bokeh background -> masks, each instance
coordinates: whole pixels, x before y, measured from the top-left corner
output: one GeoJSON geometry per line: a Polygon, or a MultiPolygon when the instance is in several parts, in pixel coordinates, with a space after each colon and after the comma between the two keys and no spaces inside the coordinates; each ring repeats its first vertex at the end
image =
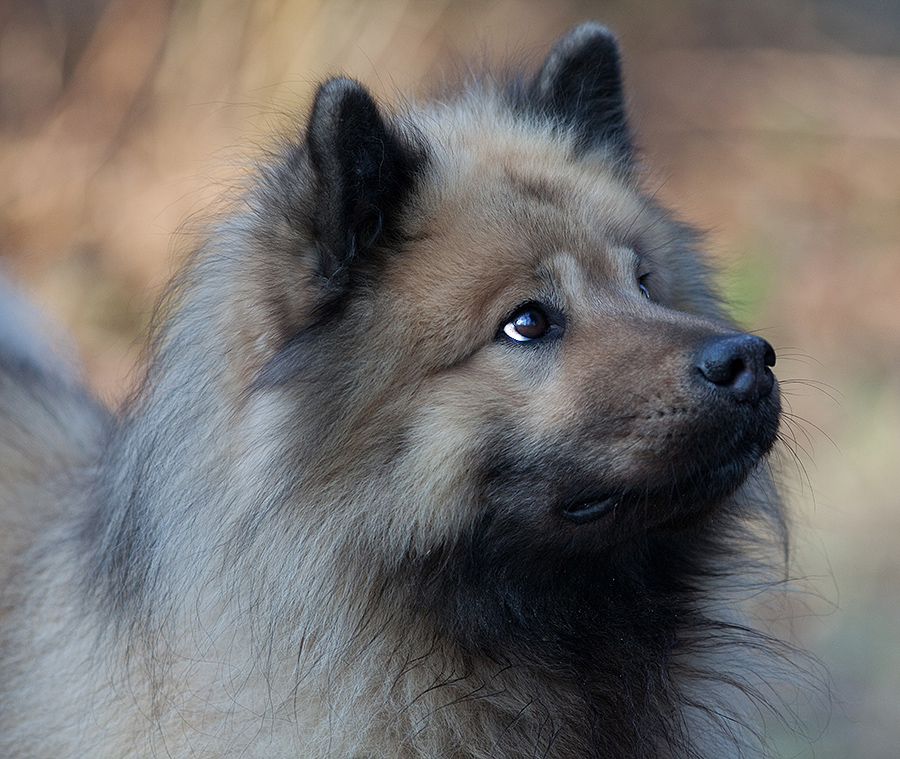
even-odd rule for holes
{"type": "Polygon", "coordinates": [[[706,231],[736,317],[774,343],[790,414],[786,431],[794,455],[785,455],[785,486],[797,515],[796,570],[811,588],[794,632],[830,672],[831,697],[796,706],[808,725],[806,737],[772,729],[783,757],[894,759],[900,756],[900,209],[900,4],[893,0],[496,0],[0,0],[0,263],[35,301],[75,335],[87,377],[99,395],[114,403],[127,393],[152,304],[191,242],[182,229],[241,178],[272,132],[283,132],[309,103],[315,81],[340,70],[358,78],[387,100],[466,71],[467,62],[539,60],[551,42],[575,22],[593,17],[614,27],[623,41],[631,110],[648,163],[647,185],[706,231]]]}

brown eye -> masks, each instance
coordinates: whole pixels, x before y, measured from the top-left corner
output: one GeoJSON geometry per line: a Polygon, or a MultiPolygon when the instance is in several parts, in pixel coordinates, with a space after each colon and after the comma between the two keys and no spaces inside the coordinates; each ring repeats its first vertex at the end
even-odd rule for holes
{"type": "Polygon", "coordinates": [[[523,307],[513,314],[511,319],[503,326],[503,333],[512,340],[519,342],[529,342],[546,336],[554,326],[545,312],[540,308],[534,305],[529,305],[523,307]]]}

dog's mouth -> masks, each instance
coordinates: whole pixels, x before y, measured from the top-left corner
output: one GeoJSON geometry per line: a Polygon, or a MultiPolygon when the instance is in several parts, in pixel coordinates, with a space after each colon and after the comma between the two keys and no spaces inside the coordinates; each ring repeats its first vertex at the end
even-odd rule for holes
{"type": "Polygon", "coordinates": [[[561,512],[564,518],[576,524],[584,524],[593,522],[607,515],[613,515],[625,496],[622,492],[614,494],[602,494],[595,496],[570,498],[563,506],[561,512]]]}
{"type": "Polygon", "coordinates": [[[708,472],[707,476],[691,483],[692,487],[682,487],[681,492],[674,492],[673,486],[667,483],[662,487],[644,487],[639,493],[625,488],[613,490],[576,489],[564,495],[557,503],[557,514],[564,520],[577,526],[600,522],[608,526],[615,524],[624,529],[670,525],[686,525],[698,518],[702,518],[736,491],[759,460],[760,456],[746,456],[744,460],[730,461],[708,472]]]}

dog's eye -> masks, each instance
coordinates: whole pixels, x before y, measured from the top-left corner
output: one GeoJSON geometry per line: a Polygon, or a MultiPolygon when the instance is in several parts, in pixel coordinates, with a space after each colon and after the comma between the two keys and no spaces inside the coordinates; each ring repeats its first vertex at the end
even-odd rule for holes
{"type": "Polygon", "coordinates": [[[518,309],[503,327],[502,332],[509,338],[517,342],[530,342],[545,337],[559,328],[539,305],[529,304],[518,309]]]}
{"type": "Polygon", "coordinates": [[[649,291],[647,287],[647,281],[649,278],[649,274],[643,274],[638,277],[638,287],[643,296],[649,300],[651,297],[649,291]]]}

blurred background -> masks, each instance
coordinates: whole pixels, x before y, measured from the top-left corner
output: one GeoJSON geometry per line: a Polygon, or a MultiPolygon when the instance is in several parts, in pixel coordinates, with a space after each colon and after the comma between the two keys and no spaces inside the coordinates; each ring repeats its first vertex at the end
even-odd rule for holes
{"type": "Polygon", "coordinates": [[[458,75],[471,62],[539,61],[551,42],[575,22],[590,18],[606,22],[622,37],[633,119],[649,165],[648,185],[681,214],[705,230],[737,319],[774,343],[790,416],[785,430],[795,456],[785,455],[785,487],[798,514],[797,569],[813,589],[794,631],[830,671],[831,700],[796,707],[808,724],[807,737],[772,731],[783,757],[894,759],[900,755],[900,205],[900,4],[892,0],[497,0],[0,0],[0,261],[36,302],[75,334],[86,373],[97,393],[114,404],[127,393],[152,304],[191,242],[181,228],[237,182],[273,132],[284,132],[309,103],[315,81],[343,70],[388,99],[458,75]]]}

